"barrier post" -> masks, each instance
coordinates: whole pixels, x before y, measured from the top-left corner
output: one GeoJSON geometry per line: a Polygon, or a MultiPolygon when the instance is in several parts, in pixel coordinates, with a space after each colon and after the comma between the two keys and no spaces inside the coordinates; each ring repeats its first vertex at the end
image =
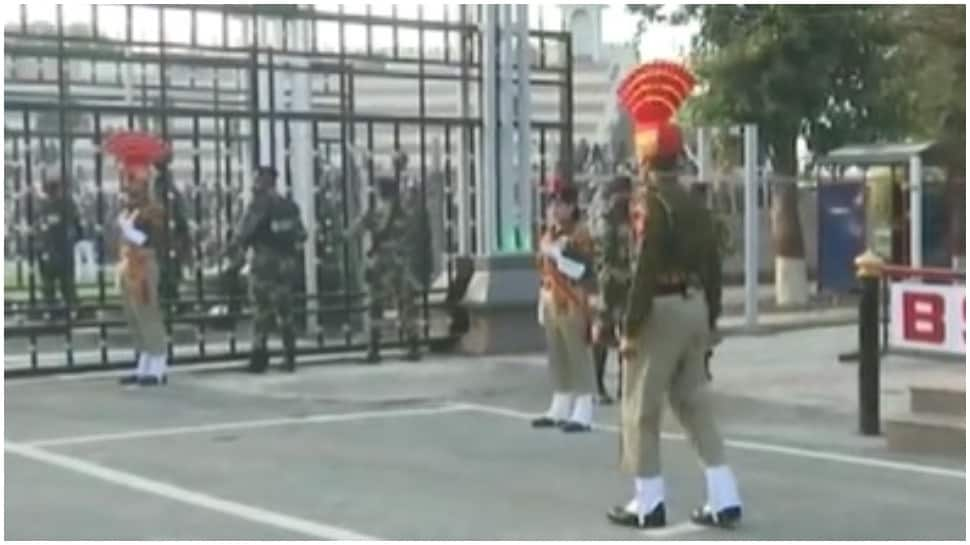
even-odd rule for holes
{"type": "Polygon", "coordinates": [[[883,263],[882,259],[872,252],[868,250],[854,260],[862,291],[859,306],[859,365],[858,369],[859,407],[859,420],[860,430],[863,435],[878,435],[880,431],[880,385],[879,306],[881,270],[883,263]]]}

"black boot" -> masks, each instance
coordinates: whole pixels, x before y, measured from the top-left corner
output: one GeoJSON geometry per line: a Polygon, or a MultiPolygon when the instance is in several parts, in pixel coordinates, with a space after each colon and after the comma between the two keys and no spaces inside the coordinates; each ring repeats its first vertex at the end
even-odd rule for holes
{"type": "Polygon", "coordinates": [[[284,362],[283,369],[287,372],[292,373],[296,371],[296,342],[292,331],[283,333],[284,355],[284,362]]]}
{"type": "Polygon", "coordinates": [[[257,374],[266,372],[269,362],[269,356],[266,348],[254,348],[251,354],[249,364],[247,368],[248,372],[257,374]]]}
{"type": "Polygon", "coordinates": [[[365,359],[365,363],[375,364],[380,362],[381,358],[379,349],[380,345],[380,339],[381,335],[379,330],[373,330],[370,334],[368,349],[365,359]]]}

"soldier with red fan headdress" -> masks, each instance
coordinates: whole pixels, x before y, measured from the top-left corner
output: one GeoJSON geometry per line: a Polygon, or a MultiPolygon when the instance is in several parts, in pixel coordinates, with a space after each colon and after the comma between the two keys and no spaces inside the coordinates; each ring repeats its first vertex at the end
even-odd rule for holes
{"type": "Polygon", "coordinates": [[[581,220],[577,188],[558,175],[550,179],[548,188],[549,200],[548,223],[540,239],[540,252],[538,259],[541,281],[539,300],[539,319],[546,332],[549,369],[553,384],[553,397],[548,412],[531,422],[534,428],[558,428],[567,433],[590,431],[592,423],[595,380],[590,341],[590,298],[595,290],[595,277],[592,270],[593,260],[593,241],[586,227],[581,220]]]}
{"type": "Polygon", "coordinates": [[[623,80],[618,97],[635,122],[635,149],[641,176],[631,200],[632,261],[634,265],[622,321],[620,347],[624,360],[621,439],[621,466],[634,476],[635,496],[626,506],[615,507],[607,515],[614,524],[637,527],[660,527],[666,525],[664,483],[661,473],[659,444],[661,415],[667,399],[701,457],[707,482],[707,504],[693,512],[692,519],[701,524],[729,527],[740,522],[741,506],[736,481],[725,461],[723,441],[715,425],[705,358],[721,306],[721,277],[719,247],[712,215],[678,180],[677,168],[683,145],[680,128],[671,120],[695,85],[694,77],[682,66],[664,61],[640,65],[623,80]]]}
{"type": "Polygon", "coordinates": [[[158,295],[159,269],[156,248],[164,229],[162,208],[153,201],[150,183],[152,165],[168,151],[164,141],[153,135],[139,132],[119,132],[111,135],[105,143],[104,151],[117,159],[122,193],[125,198],[125,204],[117,223],[121,233],[122,244],[118,278],[125,315],[139,355],[134,373],[121,379],[122,384],[136,384],[144,386],[154,386],[166,383],[167,361],[167,339],[158,295]]]}

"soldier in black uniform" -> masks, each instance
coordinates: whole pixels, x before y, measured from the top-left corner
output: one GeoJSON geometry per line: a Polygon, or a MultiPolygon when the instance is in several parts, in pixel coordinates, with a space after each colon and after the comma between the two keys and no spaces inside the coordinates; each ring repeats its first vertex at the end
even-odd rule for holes
{"type": "Polygon", "coordinates": [[[51,307],[57,306],[56,295],[59,288],[62,304],[69,306],[75,303],[76,294],[74,260],[74,244],[83,238],[83,231],[78,210],[75,202],[65,190],[63,181],[57,178],[45,180],[44,187],[45,196],[39,204],[36,218],[39,231],[39,247],[38,262],[45,305],[51,307]]]}

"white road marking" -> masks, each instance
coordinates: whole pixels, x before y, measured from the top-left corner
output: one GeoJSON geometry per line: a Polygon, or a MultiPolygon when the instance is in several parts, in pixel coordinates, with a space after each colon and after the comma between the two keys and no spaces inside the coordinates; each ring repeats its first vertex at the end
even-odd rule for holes
{"type": "Polygon", "coordinates": [[[642,530],[641,533],[644,538],[651,538],[664,539],[705,530],[705,527],[701,526],[690,521],[685,521],[680,523],[662,528],[642,530]]]}
{"type": "MultiPolygon", "coordinates": [[[[730,447],[744,450],[780,454],[802,458],[822,460],[854,465],[907,472],[966,480],[966,471],[935,466],[895,461],[871,457],[864,457],[831,452],[742,440],[725,439],[725,444],[730,447]]],[[[523,420],[530,420],[536,417],[536,414],[503,407],[466,403],[456,405],[473,410],[523,420]]],[[[660,437],[669,440],[686,440],[686,436],[682,434],[663,432],[660,437]]],[[[620,432],[617,426],[594,424],[592,428],[615,433],[620,432]]]]}
{"type": "Polygon", "coordinates": [[[241,519],[282,529],[317,539],[334,540],[375,540],[376,538],[350,530],[288,515],[216,497],[163,482],[150,479],[61,454],[49,452],[39,448],[5,441],[4,450],[10,453],[65,469],[130,489],[166,498],[186,504],[226,514],[241,519]]]}
{"type": "Polygon", "coordinates": [[[188,426],[164,428],[46,439],[17,441],[21,444],[34,447],[47,447],[149,438],[238,430],[257,429],[293,425],[314,424],[386,418],[400,418],[433,415],[470,410],[461,406],[449,405],[429,408],[373,411],[333,414],[321,414],[302,417],[285,417],[255,420],[248,420],[188,426]]]}

